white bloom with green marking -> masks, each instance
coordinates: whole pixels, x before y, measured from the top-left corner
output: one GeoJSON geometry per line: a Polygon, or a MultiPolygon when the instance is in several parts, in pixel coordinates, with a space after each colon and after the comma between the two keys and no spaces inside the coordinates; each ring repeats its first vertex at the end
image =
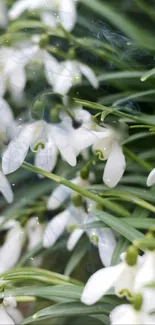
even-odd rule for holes
{"type": "Polygon", "coordinates": [[[34,1],[28,0],[17,0],[12,7],[9,12],[9,18],[12,20],[16,19],[26,10],[30,10],[28,11],[32,12],[37,9],[40,10],[41,18],[42,21],[47,25],[51,26],[52,27],[56,27],[60,22],[64,28],[70,32],[73,28],[76,22],[77,15],[76,14],[76,0],[32,0],[34,1]]]}

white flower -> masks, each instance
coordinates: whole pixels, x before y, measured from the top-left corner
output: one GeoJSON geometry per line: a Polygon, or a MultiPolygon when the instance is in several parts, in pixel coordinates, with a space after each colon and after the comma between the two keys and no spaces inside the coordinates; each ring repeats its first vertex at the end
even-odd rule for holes
{"type": "Polygon", "coordinates": [[[75,85],[80,83],[83,75],[85,76],[94,88],[98,88],[99,84],[96,76],[92,69],[86,65],[77,61],[73,60],[69,60],[59,63],[59,66],[57,66],[57,71],[53,77],[53,71],[52,67],[49,63],[45,65],[47,69],[46,74],[47,79],[50,85],[53,86],[53,91],[60,94],[64,95],[68,93],[71,87],[75,85]]]}
{"type": "MultiPolygon", "coordinates": [[[[14,325],[15,322],[16,325],[20,324],[23,319],[23,316],[21,312],[16,308],[17,306],[17,304],[15,298],[11,296],[7,297],[5,297],[3,301],[3,305],[7,313],[11,318],[13,322],[14,325]]],[[[12,323],[7,323],[8,325],[12,324],[12,323]]]]}
{"type": "Polygon", "coordinates": [[[136,275],[134,289],[135,287],[135,291],[141,290],[143,287],[149,283],[151,283],[155,282],[155,251],[146,251],[144,255],[142,257],[142,261],[141,266],[138,271],[136,275]]]}
{"type": "MultiPolygon", "coordinates": [[[[39,223],[38,217],[31,217],[28,221],[26,225],[26,230],[28,239],[28,243],[27,250],[30,251],[34,248],[35,248],[37,244],[39,244],[42,240],[44,229],[43,225],[39,223]]],[[[42,260],[42,256],[37,256],[39,257],[35,257],[31,260],[31,264],[36,267],[37,267],[41,264],[42,260]]]]}
{"type": "MultiPolygon", "coordinates": [[[[60,185],[56,187],[56,188],[52,193],[48,199],[47,206],[48,209],[50,210],[54,210],[59,208],[74,192],[73,190],[63,185],[60,185]]],[[[71,180],[72,183],[80,186],[85,187],[88,185],[88,181],[87,180],[83,180],[80,176],[75,177],[77,178],[71,180]]]]}
{"type": "Polygon", "coordinates": [[[133,292],[134,288],[134,283],[135,279],[140,263],[140,259],[137,260],[137,264],[133,266],[128,265],[123,257],[124,260],[119,264],[115,266],[108,267],[101,269],[91,276],[86,285],[82,294],[81,301],[87,305],[91,305],[95,303],[105,294],[106,294],[111,287],[114,287],[115,291],[115,292],[118,296],[120,292],[125,289],[129,291],[129,292],[133,292]]]}
{"type": "Polygon", "coordinates": [[[0,172],[0,191],[3,195],[7,201],[8,203],[12,203],[13,201],[13,193],[10,185],[6,177],[5,177],[1,171],[0,172]]]}
{"type": "Polygon", "coordinates": [[[150,187],[155,184],[155,167],[150,173],[147,179],[147,186],[150,187]]]}
{"type": "Polygon", "coordinates": [[[7,26],[8,20],[7,8],[5,2],[5,0],[1,0],[0,3],[0,27],[5,28],[7,26]]]}
{"type": "Polygon", "coordinates": [[[99,253],[100,258],[104,266],[108,267],[109,265],[110,267],[112,257],[117,243],[115,238],[114,233],[110,228],[104,228],[100,229],[95,229],[87,230],[87,232],[93,244],[94,244],[98,247],[99,253]]]}
{"type": "Polygon", "coordinates": [[[137,325],[142,324],[148,325],[150,324],[154,325],[155,323],[155,315],[150,315],[145,312],[140,310],[140,311],[135,310],[131,305],[127,304],[124,304],[117,307],[112,310],[110,319],[112,325],[124,325],[133,324],[137,325]]]}
{"type": "Polygon", "coordinates": [[[1,115],[0,124],[0,135],[2,135],[2,138],[6,136],[10,138],[14,138],[13,137],[15,133],[15,130],[16,124],[14,120],[13,114],[11,108],[7,102],[7,101],[2,98],[0,98],[0,117],[1,115]]]}
{"type": "Polygon", "coordinates": [[[29,61],[30,61],[32,53],[32,50],[30,51],[25,48],[18,48],[6,47],[2,46],[0,50],[0,87],[0,96],[2,97],[5,93],[7,89],[11,92],[11,94],[14,99],[19,101],[19,99],[23,98],[23,93],[26,83],[26,75],[25,68],[29,61]]]}
{"type": "Polygon", "coordinates": [[[11,20],[18,18],[25,10],[29,10],[31,11],[35,9],[40,9],[41,11],[41,18],[44,23],[50,26],[54,27],[59,23],[61,23],[65,29],[69,31],[72,30],[76,22],[76,1],[74,0],[32,0],[34,1],[28,0],[17,0],[9,12],[9,16],[11,20]]]}
{"type": "Polygon", "coordinates": [[[0,273],[2,273],[13,267],[17,262],[19,260],[25,239],[25,235],[23,227],[22,229],[19,223],[12,228],[12,229],[8,231],[4,244],[0,247],[0,262],[1,260],[0,267],[0,273]]]}
{"type": "Polygon", "coordinates": [[[82,150],[88,147],[93,143],[101,138],[105,132],[97,132],[89,130],[89,122],[88,124],[88,129],[85,122],[81,121],[81,126],[75,129],[72,124],[71,118],[67,117],[61,122],[56,124],[49,124],[42,120],[23,126],[19,127],[19,131],[15,138],[10,143],[6,151],[4,152],[2,160],[2,168],[4,173],[8,174],[13,172],[19,168],[23,162],[27,154],[30,146],[32,151],[37,152],[37,155],[35,161],[36,166],[43,169],[47,171],[52,171],[56,164],[58,151],[60,151],[62,158],[66,161],[72,166],[76,166],[76,158],[82,150]]]}
{"type": "MultiPolygon", "coordinates": [[[[107,136],[102,139],[94,144],[92,149],[98,153],[99,153],[99,158],[102,160],[107,160],[104,171],[103,178],[104,183],[109,187],[112,188],[116,186],[122,177],[125,170],[126,165],[125,158],[120,142],[121,138],[121,134],[118,133],[112,129],[108,127],[107,130],[107,136]]],[[[101,127],[101,131],[102,133],[102,129],[101,127]]]]}
{"type": "Polygon", "coordinates": [[[0,306],[0,324],[3,325],[12,325],[16,324],[14,322],[9,315],[3,303],[1,303],[0,306]]]}

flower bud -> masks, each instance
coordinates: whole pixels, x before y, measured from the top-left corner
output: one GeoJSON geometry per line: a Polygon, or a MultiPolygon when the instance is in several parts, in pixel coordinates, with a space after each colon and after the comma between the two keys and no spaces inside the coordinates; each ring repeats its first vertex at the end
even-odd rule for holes
{"type": "Polygon", "coordinates": [[[33,119],[38,120],[42,119],[44,115],[45,105],[41,99],[38,99],[35,103],[32,110],[32,114],[31,114],[33,119]]]}
{"type": "Polygon", "coordinates": [[[42,36],[39,42],[39,44],[40,48],[44,48],[48,45],[49,41],[49,36],[45,34],[43,35],[42,36]]]}
{"type": "Polygon", "coordinates": [[[143,298],[141,294],[135,294],[134,298],[133,299],[133,306],[136,311],[139,311],[141,308],[143,302],[143,298]]]}
{"type": "Polygon", "coordinates": [[[133,246],[129,246],[128,250],[127,248],[126,257],[126,262],[129,266],[133,266],[136,265],[138,256],[138,252],[137,248],[133,246]]]}
{"type": "Polygon", "coordinates": [[[85,180],[86,179],[88,179],[89,175],[89,169],[86,167],[84,167],[80,172],[80,177],[85,180]]]}
{"type": "Polygon", "coordinates": [[[74,206],[78,207],[82,206],[83,202],[83,199],[81,195],[79,194],[74,194],[72,197],[72,202],[74,206]]]}

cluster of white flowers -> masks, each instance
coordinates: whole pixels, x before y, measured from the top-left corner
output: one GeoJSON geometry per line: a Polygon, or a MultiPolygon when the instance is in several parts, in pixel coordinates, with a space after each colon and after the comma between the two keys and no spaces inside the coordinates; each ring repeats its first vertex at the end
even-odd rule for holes
{"type": "Polygon", "coordinates": [[[81,301],[87,305],[91,305],[95,303],[113,287],[116,295],[119,297],[126,296],[133,304],[122,304],[112,310],[111,315],[111,325],[120,324],[155,324],[155,300],[154,302],[155,289],[154,285],[155,281],[155,250],[147,250],[143,256],[138,256],[138,250],[132,246],[128,248],[127,252],[121,255],[121,263],[117,265],[104,268],[98,271],[90,277],[86,285],[82,294],[81,301]]]}
{"type": "MultiPolygon", "coordinates": [[[[28,154],[30,149],[34,154],[34,166],[51,173],[56,166],[59,157],[73,167],[77,165],[78,156],[88,152],[92,152],[97,155],[99,160],[104,161],[103,182],[108,188],[114,188],[120,181],[125,171],[126,163],[122,145],[124,138],[127,134],[126,130],[119,124],[119,131],[113,126],[103,123],[99,126],[91,114],[80,105],[72,107],[66,96],[73,87],[81,82],[84,76],[95,90],[99,87],[99,81],[93,69],[77,59],[76,55],[66,56],[66,60],[61,61],[49,52],[50,32],[59,29],[67,34],[74,28],[77,18],[77,0],[17,0],[8,11],[4,0],[0,0],[0,28],[7,28],[8,23],[21,17],[32,15],[48,30],[47,35],[38,33],[24,40],[9,39],[0,47],[0,147],[2,154],[2,163],[0,171],[0,191],[9,204],[13,202],[14,197],[12,189],[7,176],[20,168],[28,154]],[[12,110],[6,98],[21,108],[25,102],[25,90],[29,78],[27,70],[30,66],[35,68],[36,62],[43,71],[46,81],[51,88],[51,92],[59,95],[62,100],[62,107],[58,113],[58,123],[52,120],[47,122],[43,117],[36,121],[31,117],[27,122],[27,118],[15,118],[12,110]]],[[[117,295],[126,294],[131,296],[133,300],[133,305],[120,305],[111,312],[111,324],[155,324],[155,317],[153,313],[155,308],[154,299],[154,289],[145,287],[150,283],[155,282],[155,251],[146,251],[142,257],[137,255],[135,247],[129,248],[127,252],[121,256],[122,261],[119,265],[111,266],[111,261],[116,245],[117,233],[107,227],[101,229],[97,228],[89,229],[88,224],[95,221],[95,212],[98,208],[96,203],[88,199],[82,199],[81,195],[76,196],[73,190],[60,184],[48,198],[46,209],[55,212],[55,216],[47,223],[40,223],[38,217],[34,216],[25,222],[23,227],[19,221],[8,221],[2,228],[6,233],[5,241],[0,248],[0,274],[16,265],[21,255],[23,248],[27,243],[27,251],[31,251],[38,244],[42,242],[44,248],[52,247],[66,230],[70,233],[67,243],[67,250],[73,250],[83,234],[85,233],[93,244],[97,247],[101,261],[105,267],[94,274],[87,283],[81,298],[82,302],[89,305],[96,303],[113,286],[117,295]],[[65,203],[68,199],[69,203],[66,208],[65,203]],[[60,213],[63,203],[65,207],[60,213]]],[[[16,309],[16,303],[10,306],[6,297],[0,305],[0,324],[14,324],[23,318],[16,309]]],[[[70,182],[83,188],[87,188],[91,183],[91,173],[84,178],[80,172],[70,182]]],[[[149,175],[147,181],[148,186],[155,184],[155,168],[149,175]]],[[[39,266],[43,258],[39,256],[31,261],[32,265],[39,266]]],[[[0,224],[6,219],[1,216],[0,224]]]]}

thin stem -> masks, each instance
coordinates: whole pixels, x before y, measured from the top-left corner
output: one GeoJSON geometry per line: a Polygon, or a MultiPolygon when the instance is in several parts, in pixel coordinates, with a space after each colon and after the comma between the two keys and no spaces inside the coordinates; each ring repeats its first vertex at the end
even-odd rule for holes
{"type": "Polygon", "coordinates": [[[104,199],[100,197],[100,196],[88,191],[84,188],[74,184],[71,182],[59,176],[52,173],[47,172],[36,167],[26,162],[25,161],[22,165],[23,168],[30,171],[35,173],[40,174],[58,183],[68,187],[80,194],[102,205],[108,209],[123,216],[129,216],[129,212],[124,210],[124,208],[113,202],[111,202],[107,199],[104,199]]]}
{"type": "Polygon", "coordinates": [[[137,155],[124,146],[124,151],[127,155],[127,156],[137,163],[142,167],[148,171],[149,173],[153,168],[153,166],[147,162],[138,157],[137,155]]]}

